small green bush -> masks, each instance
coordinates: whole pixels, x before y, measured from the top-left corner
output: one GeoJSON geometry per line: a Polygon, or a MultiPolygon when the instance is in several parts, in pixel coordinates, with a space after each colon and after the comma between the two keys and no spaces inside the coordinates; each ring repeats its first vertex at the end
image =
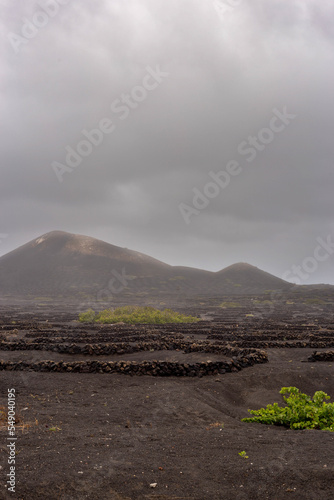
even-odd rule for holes
{"type": "Polygon", "coordinates": [[[255,417],[243,418],[242,422],[256,422],[271,425],[282,425],[294,429],[317,429],[330,431],[334,432],[334,403],[326,403],[325,400],[331,399],[324,391],[316,391],[313,398],[300,392],[298,388],[294,387],[283,387],[280,392],[281,395],[288,394],[282,397],[286,403],[286,407],[280,407],[277,403],[267,405],[267,407],[257,410],[247,410],[255,417]]]}
{"type": "Polygon", "coordinates": [[[79,315],[79,321],[82,322],[90,322],[88,323],[94,322],[95,318],[95,313],[93,309],[88,309],[87,311],[80,314],[79,315]]]}
{"type": "Polygon", "coordinates": [[[138,323],[147,324],[183,323],[197,322],[199,319],[195,317],[183,315],[175,312],[170,309],[166,309],[162,311],[149,306],[144,307],[128,306],[123,307],[119,307],[113,310],[109,309],[104,310],[98,313],[96,313],[91,309],[86,312],[79,315],[79,321],[84,322],[92,322],[108,324],[121,322],[125,323],[134,324],[138,323]]]}

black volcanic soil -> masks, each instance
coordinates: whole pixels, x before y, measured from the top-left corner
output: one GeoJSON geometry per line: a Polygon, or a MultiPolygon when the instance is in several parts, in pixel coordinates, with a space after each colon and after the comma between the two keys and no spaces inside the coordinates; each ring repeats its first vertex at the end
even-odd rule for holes
{"type": "MultiPolygon", "coordinates": [[[[231,343],[231,338],[267,343],[268,339],[289,338],[290,348],[267,348],[269,363],[259,364],[231,373],[201,377],[161,377],[90,373],[54,373],[0,371],[0,405],[6,405],[7,388],[15,387],[17,396],[17,410],[24,428],[17,427],[17,485],[15,494],[7,493],[5,487],[8,470],[7,430],[0,427],[0,499],[15,498],[27,500],[48,499],[180,500],[257,499],[332,499],[334,488],[334,433],[319,431],[294,431],[280,427],[244,423],[240,420],[248,415],[247,408],[257,409],[273,402],[282,402],[278,391],[284,386],[295,386],[312,395],[317,390],[323,390],[334,398],[333,362],[306,362],[314,348],[294,348],[297,341],[314,342],[315,338],[327,345],[316,350],[329,349],[334,340],[334,323],[331,310],[299,306],[275,311],[269,316],[244,316],[253,313],[244,305],[237,310],[203,309],[201,313],[210,312],[212,320],[192,325],[176,325],[157,328],[156,334],[179,334],[196,340],[218,335],[221,342],[231,343]],[[248,458],[238,456],[240,451],[246,451],[248,458]]],[[[91,327],[74,323],[72,313],[60,315],[50,310],[17,313],[17,307],[3,309],[0,319],[0,333],[6,342],[20,338],[27,342],[43,338],[58,340],[65,334],[80,341],[102,332],[126,340],[133,335],[150,335],[152,328],[123,326],[91,327]]],[[[185,354],[180,351],[144,352],[125,355],[101,356],[91,358],[148,360],[152,357],[171,357],[180,362],[190,358],[207,360],[216,355],[201,352],[185,354]]],[[[48,351],[0,351],[0,359],[54,359],[60,354],[48,351]]]]}

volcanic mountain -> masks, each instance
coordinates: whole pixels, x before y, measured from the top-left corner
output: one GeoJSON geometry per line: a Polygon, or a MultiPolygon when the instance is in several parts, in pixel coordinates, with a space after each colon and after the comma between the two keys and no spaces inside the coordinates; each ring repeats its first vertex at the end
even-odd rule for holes
{"type": "Polygon", "coordinates": [[[269,290],[287,290],[294,286],[251,265],[242,263],[233,265],[218,272],[211,272],[188,267],[171,266],[144,254],[114,245],[86,236],[72,234],[60,231],[54,231],[43,235],[12,251],[0,258],[0,296],[28,296],[69,297],[80,300],[84,297],[92,297],[115,294],[137,294],[156,297],[163,293],[212,296],[232,294],[259,294],[269,290]]]}

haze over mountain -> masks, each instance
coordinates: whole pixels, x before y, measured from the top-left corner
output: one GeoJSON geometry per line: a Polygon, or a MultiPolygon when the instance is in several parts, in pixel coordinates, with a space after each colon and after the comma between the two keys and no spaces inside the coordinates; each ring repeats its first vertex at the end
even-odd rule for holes
{"type": "Polygon", "coordinates": [[[188,267],[172,266],[141,253],[117,246],[86,236],[72,234],[60,231],[52,231],[33,240],[0,258],[0,294],[20,296],[58,296],[77,298],[97,297],[101,299],[117,294],[137,294],[155,296],[161,293],[183,293],[187,295],[209,295],[230,294],[263,293],[267,290],[287,290],[294,286],[249,264],[239,263],[217,272],[212,272],[188,267]]]}

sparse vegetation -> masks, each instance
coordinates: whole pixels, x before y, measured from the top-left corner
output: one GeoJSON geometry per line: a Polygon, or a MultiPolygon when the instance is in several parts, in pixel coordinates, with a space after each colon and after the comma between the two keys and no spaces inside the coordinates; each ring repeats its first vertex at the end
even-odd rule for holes
{"type": "Polygon", "coordinates": [[[307,305],[313,305],[311,304],[318,305],[324,305],[328,303],[326,301],[319,298],[308,298],[303,302],[307,305]]]}
{"type": "Polygon", "coordinates": [[[1,425],[5,426],[7,422],[7,420],[6,411],[4,406],[1,406],[0,409],[0,425],[1,425]]]}
{"type": "Polygon", "coordinates": [[[219,307],[224,308],[234,308],[241,307],[241,304],[238,302],[232,302],[224,301],[226,302],[222,302],[219,307]]]}
{"type": "Polygon", "coordinates": [[[254,299],[253,304],[260,305],[272,305],[273,303],[273,301],[269,300],[265,299],[267,300],[255,300],[254,299]]]}
{"type": "Polygon", "coordinates": [[[102,323],[107,324],[124,322],[123,323],[135,324],[139,323],[146,324],[183,323],[188,323],[200,321],[199,318],[188,316],[175,312],[170,309],[166,309],[162,311],[149,306],[144,307],[128,306],[123,307],[119,307],[113,310],[109,309],[96,313],[91,309],[79,315],[79,321],[93,323],[102,323]]]}
{"type": "Polygon", "coordinates": [[[326,403],[325,400],[331,399],[324,391],[316,391],[313,398],[300,392],[298,388],[294,387],[283,387],[280,392],[287,406],[281,408],[277,403],[267,405],[267,407],[257,410],[247,410],[255,417],[243,418],[242,422],[256,422],[271,425],[282,425],[294,429],[317,429],[330,431],[334,432],[334,403],[326,403]]]}
{"type": "MultiPolygon", "coordinates": [[[[38,420],[36,419],[32,422],[24,422],[22,416],[16,413],[15,417],[15,421],[14,425],[16,430],[20,430],[23,432],[27,430],[33,426],[37,426],[38,424],[38,420]]],[[[0,430],[2,429],[6,429],[7,431],[7,413],[8,409],[4,406],[0,406],[0,430]]]]}
{"type": "Polygon", "coordinates": [[[210,424],[207,428],[206,426],[206,430],[210,430],[214,428],[219,428],[220,430],[224,428],[224,423],[217,422],[210,424]]]}
{"type": "Polygon", "coordinates": [[[247,459],[249,458],[246,452],[247,451],[242,451],[238,453],[240,457],[241,456],[243,458],[247,459]]]}

